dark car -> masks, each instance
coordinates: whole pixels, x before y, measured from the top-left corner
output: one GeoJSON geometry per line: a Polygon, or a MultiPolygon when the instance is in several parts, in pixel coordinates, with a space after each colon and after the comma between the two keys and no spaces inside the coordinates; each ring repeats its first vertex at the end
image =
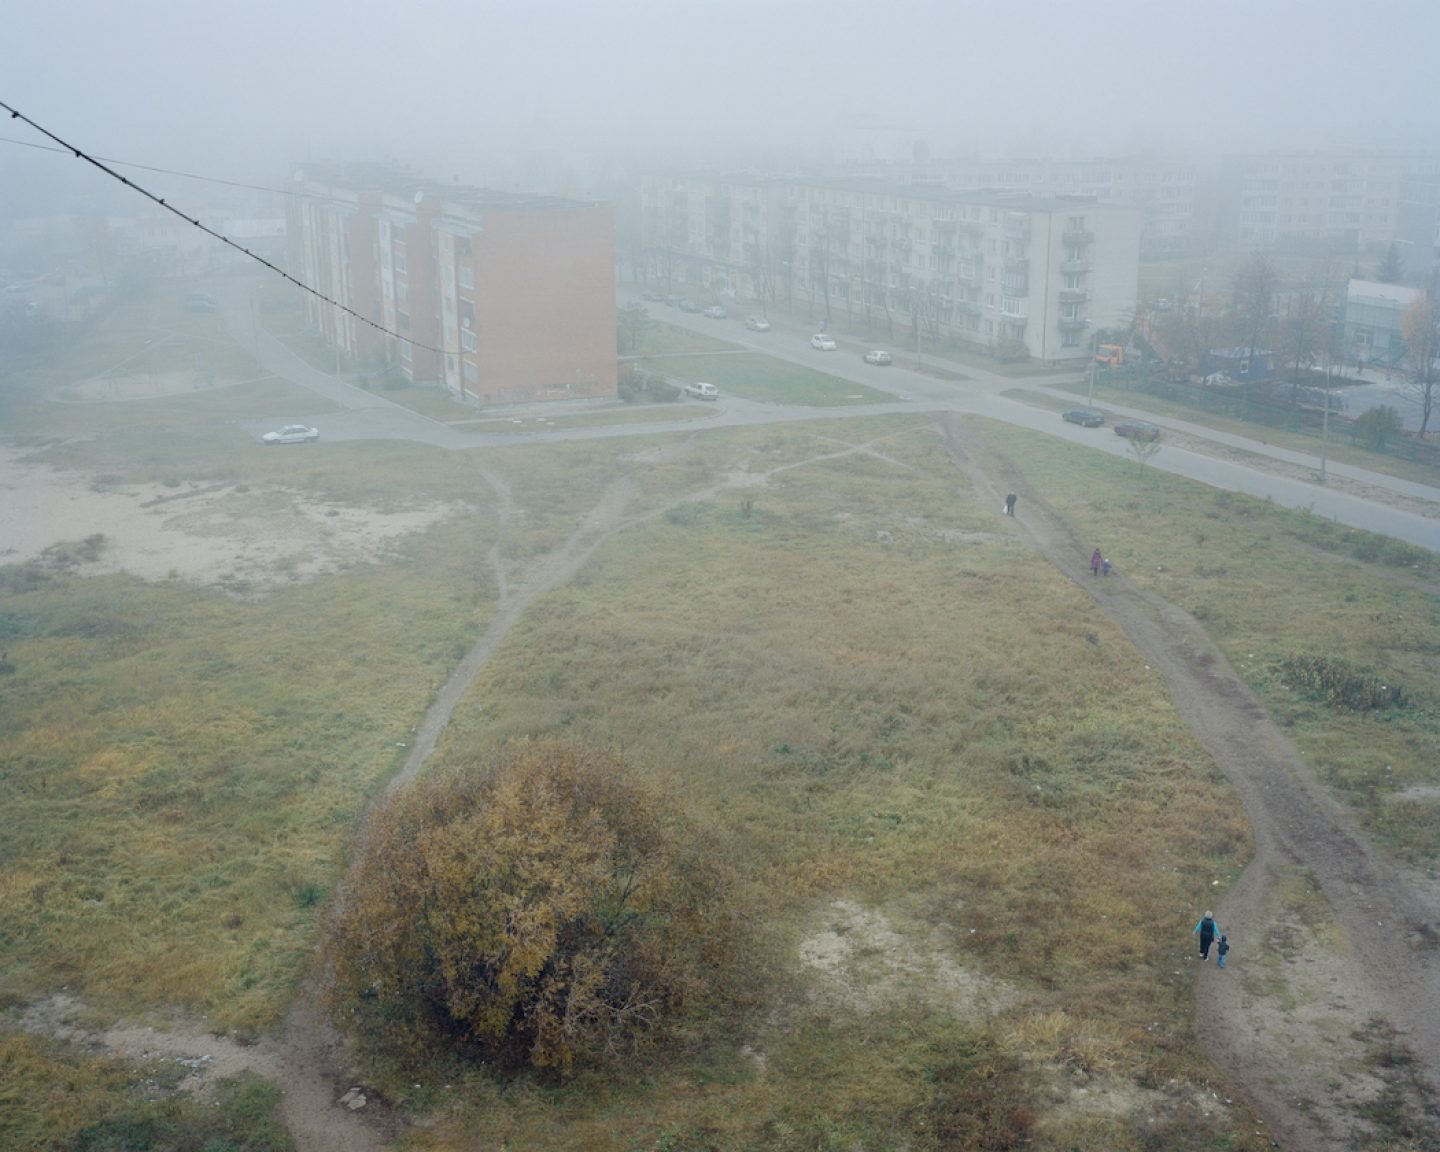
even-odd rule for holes
{"type": "Polygon", "coordinates": [[[1126,420],[1116,424],[1113,429],[1116,435],[1139,441],[1152,441],[1158,438],[1162,430],[1157,426],[1148,422],[1139,420],[1126,420]]]}
{"type": "Polygon", "coordinates": [[[1079,408],[1063,412],[1063,420],[1087,427],[1096,427],[1103,426],[1105,422],[1104,413],[1099,410],[1091,408],[1079,408]]]}

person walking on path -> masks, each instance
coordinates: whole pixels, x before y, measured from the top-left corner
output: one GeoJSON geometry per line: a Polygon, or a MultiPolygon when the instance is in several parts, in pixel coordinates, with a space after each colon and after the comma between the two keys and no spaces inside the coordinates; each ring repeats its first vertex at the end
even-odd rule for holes
{"type": "Polygon", "coordinates": [[[1090,564],[1092,572],[1092,576],[1098,575],[1103,559],[1101,552],[1097,547],[1093,552],[1091,557],[1090,564]]]}
{"type": "Polygon", "coordinates": [[[1214,940],[1218,933],[1218,928],[1211,912],[1207,910],[1201,919],[1196,925],[1192,934],[1199,934],[1199,952],[1202,962],[1208,960],[1208,954],[1214,940]]]}
{"type": "Polygon", "coordinates": [[[1016,493],[1011,492],[1006,495],[1004,503],[1005,515],[1013,517],[1016,503],[1018,498],[1016,493]]]}
{"type": "Polygon", "coordinates": [[[1217,947],[1217,967],[1224,969],[1226,962],[1226,957],[1229,950],[1228,937],[1222,934],[1219,939],[1217,947]]]}
{"type": "Polygon", "coordinates": [[[1101,567],[1102,575],[1108,577],[1112,567],[1111,562],[1106,558],[1102,558],[1101,567]]]}

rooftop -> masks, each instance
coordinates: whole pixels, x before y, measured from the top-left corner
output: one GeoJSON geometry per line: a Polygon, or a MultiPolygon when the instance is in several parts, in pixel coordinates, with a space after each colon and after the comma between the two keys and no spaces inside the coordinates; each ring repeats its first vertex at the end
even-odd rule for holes
{"type": "Polygon", "coordinates": [[[565,211],[594,206],[594,202],[497,190],[456,183],[445,184],[385,162],[350,162],[348,163],[307,165],[294,171],[292,179],[296,185],[324,186],[356,193],[375,192],[417,204],[429,198],[455,208],[483,211],[565,211]]]}

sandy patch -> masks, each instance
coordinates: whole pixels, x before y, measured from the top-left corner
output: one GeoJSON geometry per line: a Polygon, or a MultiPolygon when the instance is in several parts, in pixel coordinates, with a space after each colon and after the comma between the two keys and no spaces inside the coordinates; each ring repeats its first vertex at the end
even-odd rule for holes
{"type": "Polygon", "coordinates": [[[195,1091],[207,1088],[217,1081],[247,1071],[263,1075],[270,1073],[275,1061],[274,1053],[266,1046],[245,1046],[205,1031],[203,1023],[188,1022],[188,1027],[178,1021],[175,1030],[161,1030],[139,1025],[122,1024],[100,1025],[77,998],[65,993],[58,993],[30,1005],[20,1012],[16,1022],[23,1031],[73,1044],[89,1052],[122,1058],[142,1067],[171,1066],[184,1073],[177,1086],[179,1091],[195,1091]]]}
{"type": "Polygon", "coordinates": [[[801,942],[799,954],[802,964],[825,977],[816,994],[816,1000],[865,1014],[884,1005],[916,997],[954,1014],[967,1017],[993,1014],[1017,999],[1013,989],[965,968],[955,961],[940,933],[928,925],[897,927],[885,913],[841,898],[827,908],[823,926],[801,942]]]}
{"type": "Polygon", "coordinates": [[[222,587],[236,595],[251,595],[386,558],[400,539],[468,510],[464,505],[436,502],[391,511],[325,502],[290,489],[226,484],[120,485],[96,491],[88,477],[31,462],[17,449],[0,448],[0,565],[40,559],[53,546],[101,535],[105,540],[94,559],[83,559],[74,569],[84,574],[128,573],[147,580],[179,579],[206,586],[222,587]]]}

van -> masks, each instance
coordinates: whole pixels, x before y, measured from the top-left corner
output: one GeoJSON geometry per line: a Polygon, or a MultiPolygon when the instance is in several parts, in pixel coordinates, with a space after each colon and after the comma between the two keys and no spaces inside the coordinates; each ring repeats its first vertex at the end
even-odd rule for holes
{"type": "Polygon", "coordinates": [[[684,393],[693,398],[704,400],[718,400],[718,389],[709,383],[697,382],[685,386],[684,393]]]}

